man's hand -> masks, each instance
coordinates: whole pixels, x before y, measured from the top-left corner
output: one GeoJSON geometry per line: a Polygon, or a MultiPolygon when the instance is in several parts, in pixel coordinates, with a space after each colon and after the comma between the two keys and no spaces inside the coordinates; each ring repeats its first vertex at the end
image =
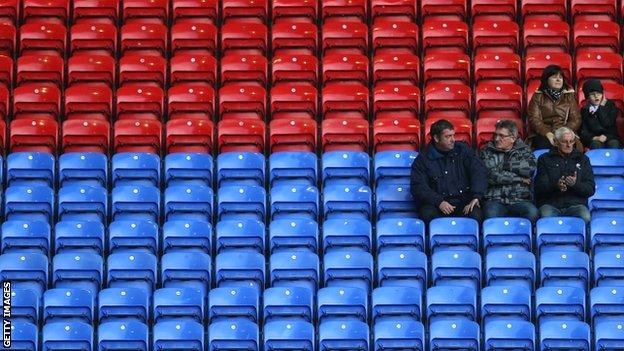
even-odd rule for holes
{"type": "Polygon", "coordinates": [[[555,135],[551,132],[550,132],[546,134],[547,139],[549,140],[550,144],[554,146],[555,144],[555,135]]]}
{"type": "Polygon", "coordinates": [[[473,199],[469,204],[464,207],[463,213],[466,215],[470,214],[473,210],[476,207],[480,207],[479,200],[477,199],[473,199]]]}
{"type": "Polygon", "coordinates": [[[566,185],[564,177],[563,176],[559,179],[558,183],[558,187],[561,192],[563,192],[567,191],[567,185],[566,185]]]}
{"type": "Polygon", "coordinates": [[[439,206],[439,209],[443,214],[448,215],[454,212],[455,210],[455,206],[454,206],[449,203],[445,201],[442,201],[439,206]]]}
{"type": "Polygon", "coordinates": [[[565,177],[564,181],[566,186],[569,187],[570,187],[574,186],[577,180],[577,172],[575,172],[573,176],[569,176],[565,177]]]}
{"type": "Polygon", "coordinates": [[[532,181],[532,179],[530,178],[522,178],[522,183],[527,184],[525,185],[530,185],[532,181]]]}

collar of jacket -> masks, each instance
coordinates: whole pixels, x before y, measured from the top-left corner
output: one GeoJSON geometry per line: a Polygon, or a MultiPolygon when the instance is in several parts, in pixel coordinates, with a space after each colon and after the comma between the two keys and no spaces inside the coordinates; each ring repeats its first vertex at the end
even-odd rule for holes
{"type": "MultiPolygon", "coordinates": [[[[571,153],[568,157],[575,159],[579,159],[583,154],[578,150],[575,148],[574,148],[571,153]]],[[[563,157],[559,152],[558,148],[556,147],[554,147],[547,153],[551,156],[556,156],[563,157]]]]}
{"type": "MultiPolygon", "coordinates": [[[[567,89],[563,89],[563,94],[573,93],[575,92],[574,89],[569,89],[565,88],[567,89]]],[[[535,91],[535,94],[544,94],[546,93],[542,91],[538,89],[538,90],[535,91]]]]}
{"type": "Polygon", "coordinates": [[[528,147],[521,139],[517,139],[514,143],[512,149],[508,150],[503,150],[496,147],[494,141],[489,141],[487,145],[487,148],[496,152],[508,152],[523,149],[528,147]]]}
{"type": "MultiPolygon", "coordinates": [[[[431,141],[428,146],[427,151],[427,157],[432,160],[440,159],[445,157],[445,155],[438,151],[435,147],[433,141],[431,141]]],[[[461,153],[461,150],[462,146],[461,142],[455,142],[454,147],[451,151],[449,151],[448,155],[452,156],[456,156],[456,155],[461,153]]]]}

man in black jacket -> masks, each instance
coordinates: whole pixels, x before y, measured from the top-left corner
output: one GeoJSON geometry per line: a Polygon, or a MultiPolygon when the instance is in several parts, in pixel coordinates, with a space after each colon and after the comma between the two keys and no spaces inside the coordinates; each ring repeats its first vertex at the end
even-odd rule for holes
{"type": "Polygon", "coordinates": [[[411,193],[420,203],[420,217],[426,223],[435,218],[445,216],[468,216],[480,221],[482,217],[480,204],[487,189],[487,171],[483,163],[469,146],[461,142],[455,142],[455,133],[453,125],[448,120],[439,120],[430,127],[431,143],[416,159],[412,165],[411,172],[411,193]]]}
{"type": "Polygon", "coordinates": [[[543,154],[538,160],[537,175],[535,182],[535,191],[540,212],[542,217],[561,216],[581,217],[587,224],[591,219],[590,213],[587,206],[588,200],[595,192],[595,185],[593,172],[587,156],[575,149],[576,136],[572,130],[566,127],[561,127],[555,131],[556,146],[547,153],[543,154]]]}

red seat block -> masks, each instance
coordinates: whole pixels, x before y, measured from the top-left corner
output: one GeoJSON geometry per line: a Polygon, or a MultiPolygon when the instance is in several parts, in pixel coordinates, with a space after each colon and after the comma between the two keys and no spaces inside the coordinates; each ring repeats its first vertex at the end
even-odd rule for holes
{"type": "Polygon", "coordinates": [[[65,25],[67,22],[69,11],[69,5],[70,1],[66,0],[23,0],[22,3],[23,8],[22,11],[23,19],[25,23],[55,23],[65,25]]]}
{"type": "Polygon", "coordinates": [[[10,57],[14,57],[16,46],[16,28],[12,24],[6,23],[0,23],[0,55],[2,55],[10,57]]]}
{"type": "Polygon", "coordinates": [[[282,22],[272,25],[272,41],[273,55],[288,54],[307,54],[316,56],[318,49],[318,43],[317,39],[318,35],[317,25],[310,23],[297,23],[282,22]]]}
{"type": "Polygon", "coordinates": [[[420,149],[421,129],[419,120],[414,118],[399,118],[384,118],[376,120],[373,127],[373,134],[374,152],[389,151],[417,151],[420,149]]]}
{"type": "Polygon", "coordinates": [[[88,23],[87,21],[72,25],[70,36],[70,51],[72,55],[86,54],[89,55],[108,55],[112,57],[116,57],[117,51],[117,28],[114,24],[108,23],[88,23]]]}
{"type": "Polygon", "coordinates": [[[573,31],[573,36],[575,51],[577,55],[581,53],[590,52],[590,53],[603,52],[608,52],[617,53],[621,52],[620,39],[620,28],[617,23],[609,21],[579,21],[574,24],[573,31]]]}
{"type": "Polygon", "coordinates": [[[473,24],[472,39],[473,53],[477,54],[486,53],[519,53],[520,31],[518,25],[512,21],[491,21],[481,20],[473,24]]]}
{"type": "Polygon", "coordinates": [[[184,85],[179,85],[169,88],[168,93],[168,116],[169,120],[176,119],[201,119],[212,120],[214,115],[215,107],[215,95],[214,90],[211,86],[186,84],[184,85]]]}
{"type": "Polygon", "coordinates": [[[7,128],[6,123],[4,120],[0,120],[0,154],[4,155],[6,152],[7,128]]]}
{"type": "Polygon", "coordinates": [[[415,23],[381,20],[375,22],[372,29],[372,39],[374,54],[397,54],[404,53],[417,55],[419,51],[419,31],[418,27],[415,23]]]}
{"type": "Polygon", "coordinates": [[[336,151],[340,150],[349,151],[359,151],[368,152],[369,146],[369,122],[362,119],[337,119],[325,119],[322,123],[322,135],[321,137],[323,152],[336,151]]]}
{"type": "Polygon", "coordinates": [[[10,94],[8,88],[0,85],[0,120],[6,120],[7,118],[10,106],[9,98],[10,94]]]}
{"type": "Polygon", "coordinates": [[[423,21],[438,20],[442,20],[465,21],[467,12],[467,0],[446,0],[442,1],[438,0],[421,0],[421,6],[420,11],[423,21]]]}
{"type": "MultiPolygon", "coordinates": [[[[476,132],[476,136],[477,148],[481,149],[486,146],[489,141],[493,140],[493,136],[495,129],[496,124],[501,120],[501,118],[493,117],[485,117],[477,120],[475,126],[476,132]]],[[[512,120],[517,124],[520,139],[524,138],[524,124],[521,119],[517,118],[512,120]]]]}
{"type": "Polygon", "coordinates": [[[17,86],[30,83],[37,83],[41,85],[54,85],[58,87],[62,87],[64,83],[64,59],[58,56],[46,55],[25,55],[27,56],[22,56],[17,59],[17,86]]]}
{"type": "Polygon", "coordinates": [[[316,57],[309,55],[279,55],[274,57],[271,67],[272,69],[272,81],[273,85],[284,84],[307,84],[316,86],[318,79],[318,73],[319,69],[316,57]]]}
{"type": "Polygon", "coordinates": [[[212,153],[213,149],[214,135],[214,126],[212,121],[207,119],[175,119],[167,121],[166,130],[166,153],[185,152],[212,153]]]}
{"type": "Polygon", "coordinates": [[[161,24],[143,23],[130,23],[122,26],[121,31],[121,55],[133,54],[144,55],[157,55],[166,57],[168,46],[168,30],[166,26],[161,24]]]}
{"type": "Polygon", "coordinates": [[[116,86],[116,70],[115,68],[116,62],[114,58],[110,56],[98,55],[89,56],[85,55],[81,55],[77,56],[72,56],[68,61],[68,85],[71,86],[75,84],[86,84],[107,86],[112,88],[116,86]]]}
{"type": "Polygon", "coordinates": [[[468,86],[461,84],[455,84],[433,83],[425,87],[425,96],[424,98],[426,119],[435,118],[439,116],[446,118],[450,116],[455,116],[467,119],[469,120],[471,108],[471,90],[468,86]]]}
{"type": "Polygon", "coordinates": [[[5,24],[10,24],[14,26],[20,22],[21,11],[20,0],[2,0],[0,3],[0,23],[5,24]]]}
{"type": "Polygon", "coordinates": [[[9,140],[11,152],[44,152],[56,154],[58,142],[58,125],[56,121],[48,118],[26,118],[24,119],[16,119],[11,122],[10,127],[10,133],[9,140]]]}
{"type": "Polygon", "coordinates": [[[473,23],[482,20],[507,21],[516,21],[517,5],[516,0],[471,0],[471,10],[473,21],[473,23]]]}
{"type": "Polygon", "coordinates": [[[344,85],[331,85],[323,88],[322,93],[322,97],[323,119],[361,119],[368,120],[369,108],[369,92],[368,87],[356,84],[344,85]]]}
{"type": "Polygon", "coordinates": [[[231,119],[238,120],[245,119],[252,119],[264,121],[266,114],[266,92],[264,88],[255,86],[251,86],[229,85],[220,89],[219,94],[220,98],[219,109],[220,120],[231,119]]]}
{"type": "Polygon", "coordinates": [[[413,118],[418,120],[420,116],[420,100],[421,98],[420,91],[417,87],[409,85],[398,85],[387,83],[375,87],[373,97],[373,112],[375,120],[389,118],[413,118]]]}
{"type": "Polygon", "coordinates": [[[379,54],[374,56],[373,61],[373,80],[375,85],[385,83],[387,82],[399,84],[405,84],[419,86],[420,84],[420,61],[418,55],[406,54],[400,54],[396,55],[388,54],[379,54]]]}
{"type": "Polygon", "coordinates": [[[173,20],[174,23],[188,22],[198,22],[198,21],[216,24],[219,16],[219,4],[217,0],[172,0],[173,20]]]}
{"type": "Polygon", "coordinates": [[[214,86],[216,81],[217,62],[213,56],[202,54],[198,55],[192,54],[179,54],[174,56],[170,60],[170,85],[173,86],[183,84],[191,83],[195,85],[201,85],[214,86]]]}
{"type": "Polygon", "coordinates": [[[522,71],[521,66],[521,59],[517,54],[511,53],[487,53],[483,54],[479,54],[474,56],[474,79],[476,84],[483,83],[492,83],[496,82],[501,83],[506,83],[521,84],[522,71]]]}
{"type": "Polygon", "coordinates": [[[528,55],[536,52],[555,53],[565,53],[569,51],[569,25],[565,22],[557,20],[532,20],[524,22],[524,43],[525,53],[528,55]]]}
{"type": "Polygon", "coordinates": [[[223,20],[225,23],[236,22],[267,23],[268,13],[268,0],[223,0],[222,2],[223,20]]]}
{"type": "Polygon", "coordinates": [[[218,123],[218,153],[229,152],[251,152],[264,153],[265,147],[265,134],[266,130],[265,123],[259,120],[249,119],[238,120],[234,119],[222,120],[218,123]]]}
{"type": "Polygon", "coordinates": [[[110,121],[113,117],[113,93],[109,86],[99,86],[78,84],[70,87],[65,90],[65,119],[85,119],[92,120],[96,119],[110,121]]]}
{"type": "Polygon", "coordinates": [[[164,93],[162,89],[158,87],[148,86],[127,86],[121,87],[117,90],[117,120],[125,119],[138,120],[152,120],[161,121],[164,111],[164,93]]]}
{"type": "Polygon", "coordinates": [[[14,119],[27,118],[33,118],[33,115],[37,115],[37,118],[48,118],[54,120],[60,119],[61,105],[61,98],[62,94],[58,87],[53,85],[29,84],[15,88],[13,92],[13,111],[14,119]]]}
{"type": "Polygon", "coordinates": [[[317,129],[317,125],[316,121],[306,118],[294,118],[290,119],[275,119],[270,122],[270,134],[269,138],[270,152],[297,151],[316,152],[317,129]]]}
{"type": "Polygon", "coordinates": [[[542,72],[545,67],[552,64],[559,65],[564,71],[565,76],[569,78],[572,76],[572,60],[569,54],[565,53],[534,53],[525,56],[525,86],[527,87],[534,81],[540,82],[542,72]]]}
{"type": "Polygon", "coordinates": [[[96,120],[84,119],[70,119],[62,123],[62,152],[97,152],[107,154],[109,153],[110,137],[110,123],[106,120],[94,119],[96,120]]]}
{"type": "Polygon", "coordinates": [[[334,22],[357,22],[366,23],[368,19],[367,2],[366,0],[325,0],[321,2],[322,19],[323,23],[334,22]]]}
{"type": "Polygon", "coordinates": [[[132,119],[123,119],[115,122],[114,127],[114,153],[125,152],[146,152],[160,155],[162,140],[162,126],[160,121],[154,120],[132,119]]]}
{"type": "Polygon", "coordinates": [[[389,20],[403,22],[416,22],[418,19],[418,6],[415,1],[409,0],[371,0],[371,12],[374,24],[378,21],[389,20]]]}
{"type": "Polygon", "coordinates": [[[359,54],[328,54],[323,59],[323,85],[326,86],[332,84],[361,84],[364,86],[368,86],[369,82],[368,71],[369,73],[369,64],[367,56],[359,54]]]}
{"type": "Polygon", "coordinates": [[[3,84],[6,88],[11,88],[13,83],[13,59],[7,56],[0,55],[0,84],[3,84]]]}
{"type": "Polygon", "coordinates": [[[123,17],[122,19],[125,24],[130,23],[154,23],[167,24],[169,16],[169,0],[123,0],[123,17]]]}
{"type": "Polygon", "coordinates": [[[617,21],[617,0],[571,0],[571,11],[573,22],[582,21],[617,21]]]}
{"type": "Polygon", "coordinates": [[[495,117],[501,119],[521,119],[523,108],[523,98],[522,89],[519,85],[515,84],[482,83],[477,85],[475,95],[475,107],[478,119],[489,117],[495,117]]]}
{"type": "Polygon", "coordinates": [[[166,81],[167,63],[165,59],[160,56],[138,55],[125,55],[119,61],[119,82],[120,86],[129,86],[134,85],[164,87],[166,81]]]}
{"type": "Polygon", "coordinates": [[[98,23],[103,23],[116,24],[119,18],[119,6],[121,2],[117,0],[72,0],[73,8],[73,24],[85,22],[89,24],[98,23]]]}
{"type": "Polygon", "coordinates": [[[547,20],[560,20],[565,21],[567,18],[567,0],[521,0],[521,10],[523,21],[534,20],[540,21],[547,20]]]}
{"type": "Polygon", "coordinates": [[[186,54],[205,55],[215,56],[217,44],[217,29],[213,24],[209,23],[184,21],[186,22],[174,24],[171,28],[171,45],[172,55],[186,54]]]}
{"type": "Polygon", "coordinates": [[[318,108],[318,95],[315,87],[306,85],[291,85],[283,84],[272,88],[270,96],[271,119],[305,119],[316,120],[318,108]]]}
{"type": "Polygon", "coordinates": [[[467,53],[468,47],[468,27],[465,22],[457,21],[437,21],[431,20],[422,25],[423,39],[422,45],[423,45],[424,54],[439,53],[448,53],[452,52],[457,53],[467,53]]]}
{"type": "Polygon", "coordinates": [[[222,58],[221,61],[221,85],[224,86],[232,84],[245,85],[256,85],[261,87],[265,87],[267,82],[268,68],[268,63],[266,58],[261,55],[236,55],[232,54],[222,58]]]}
{"type": "MultiPolygon", "coordinates": [[[[448,116],[443,118],[447,119],[454,127],[455,133],[455,139],[458,141],[462,141],[466,143],[470,146],[472,146],[472,141],[473,127],[472,122],[468,119],[460,117],[448,117],[448,116]]],[[[431,125],[441,118],[429,118],[425,120],[424,131],[425,129],[425,142],[428,143],[431,141],[431,136],[428,131],[430,131],[431,125]]]]}
{"type": "Polygon", "coordinates": [[[20,26],[20,55],[35,54],[41,54],[56,55],[64,57],[66,49],[66,43],[67,31],[64,25],[51,23],[42,24],[40,23],[28,23],[20,26]]]}
{"type": "Polygon", "coordinates": [[[601,53],[589,52],[576,55],[576,77],[579,84],[582,88],[582,83],[587,79],[593,78],[600,79],[604,82],[609,81],[619,84],[622,80],[624,76],[624,73],[622,69],[622,55],[615,53],[601,53]]]}
{"type": "Polygon", "coordinates": [[[283,22],[292,23],[310,23],[315,24],[317,21],[318,11],[318,2],[315,0],[272,0],[272,16],[274,24],[283,22]]]}
{"type": "Polygon", "coordinates": [[[449,53],[445,54],[439,53],[441,54],[429,54],[424,57],[423,65],[424,67],[424,81],[425,85],[437,82],[441,82],[455,84],[463,84],[470,85],[471,80],[470,73],[471,72],[470,59],[466,54],[449,53]]]}
{"type": "Polygon", "coordinates": [[[254,54],[267,56],[267,51],[268,33],[267,28],[264,24],[258,23],[236,23],[233,22],[222,25],[221,29],[221,41],[222,55],[224,56],[232,54],[254,54]]]}
{"type": "Polygon", "coordinates": [[[334,53],[341,54],[358,54],[367,55],[368,51],[368,28],[366,24],[359,22],[339,22],[331,21],[323,25],[322,30],[322,36],[323,56],[334,53]]]}

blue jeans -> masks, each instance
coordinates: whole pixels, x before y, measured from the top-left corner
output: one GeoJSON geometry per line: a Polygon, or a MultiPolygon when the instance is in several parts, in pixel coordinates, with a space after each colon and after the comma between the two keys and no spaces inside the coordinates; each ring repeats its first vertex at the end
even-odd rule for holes
{"type": "Polygon", "coordinates": [[[539,210],[542,217],[554,217],[559,216],[578,217],[584,220],[586,224],[591,221],[591,217],[589,209],[584,205],[575,205],[560,209],[555,207],[551,205],[546,204],[541,206],[539,210]]]}
{"type": "Polygon", "coordinates": [[[527,201],[523,201],[507,205],[497,201],[487,201],[484,205],[483,211],[485,219],[500,217],[519,217],[526,218],[534,224],[539,218],[539,214],[538,210],[534,204],[527,201]]]}

